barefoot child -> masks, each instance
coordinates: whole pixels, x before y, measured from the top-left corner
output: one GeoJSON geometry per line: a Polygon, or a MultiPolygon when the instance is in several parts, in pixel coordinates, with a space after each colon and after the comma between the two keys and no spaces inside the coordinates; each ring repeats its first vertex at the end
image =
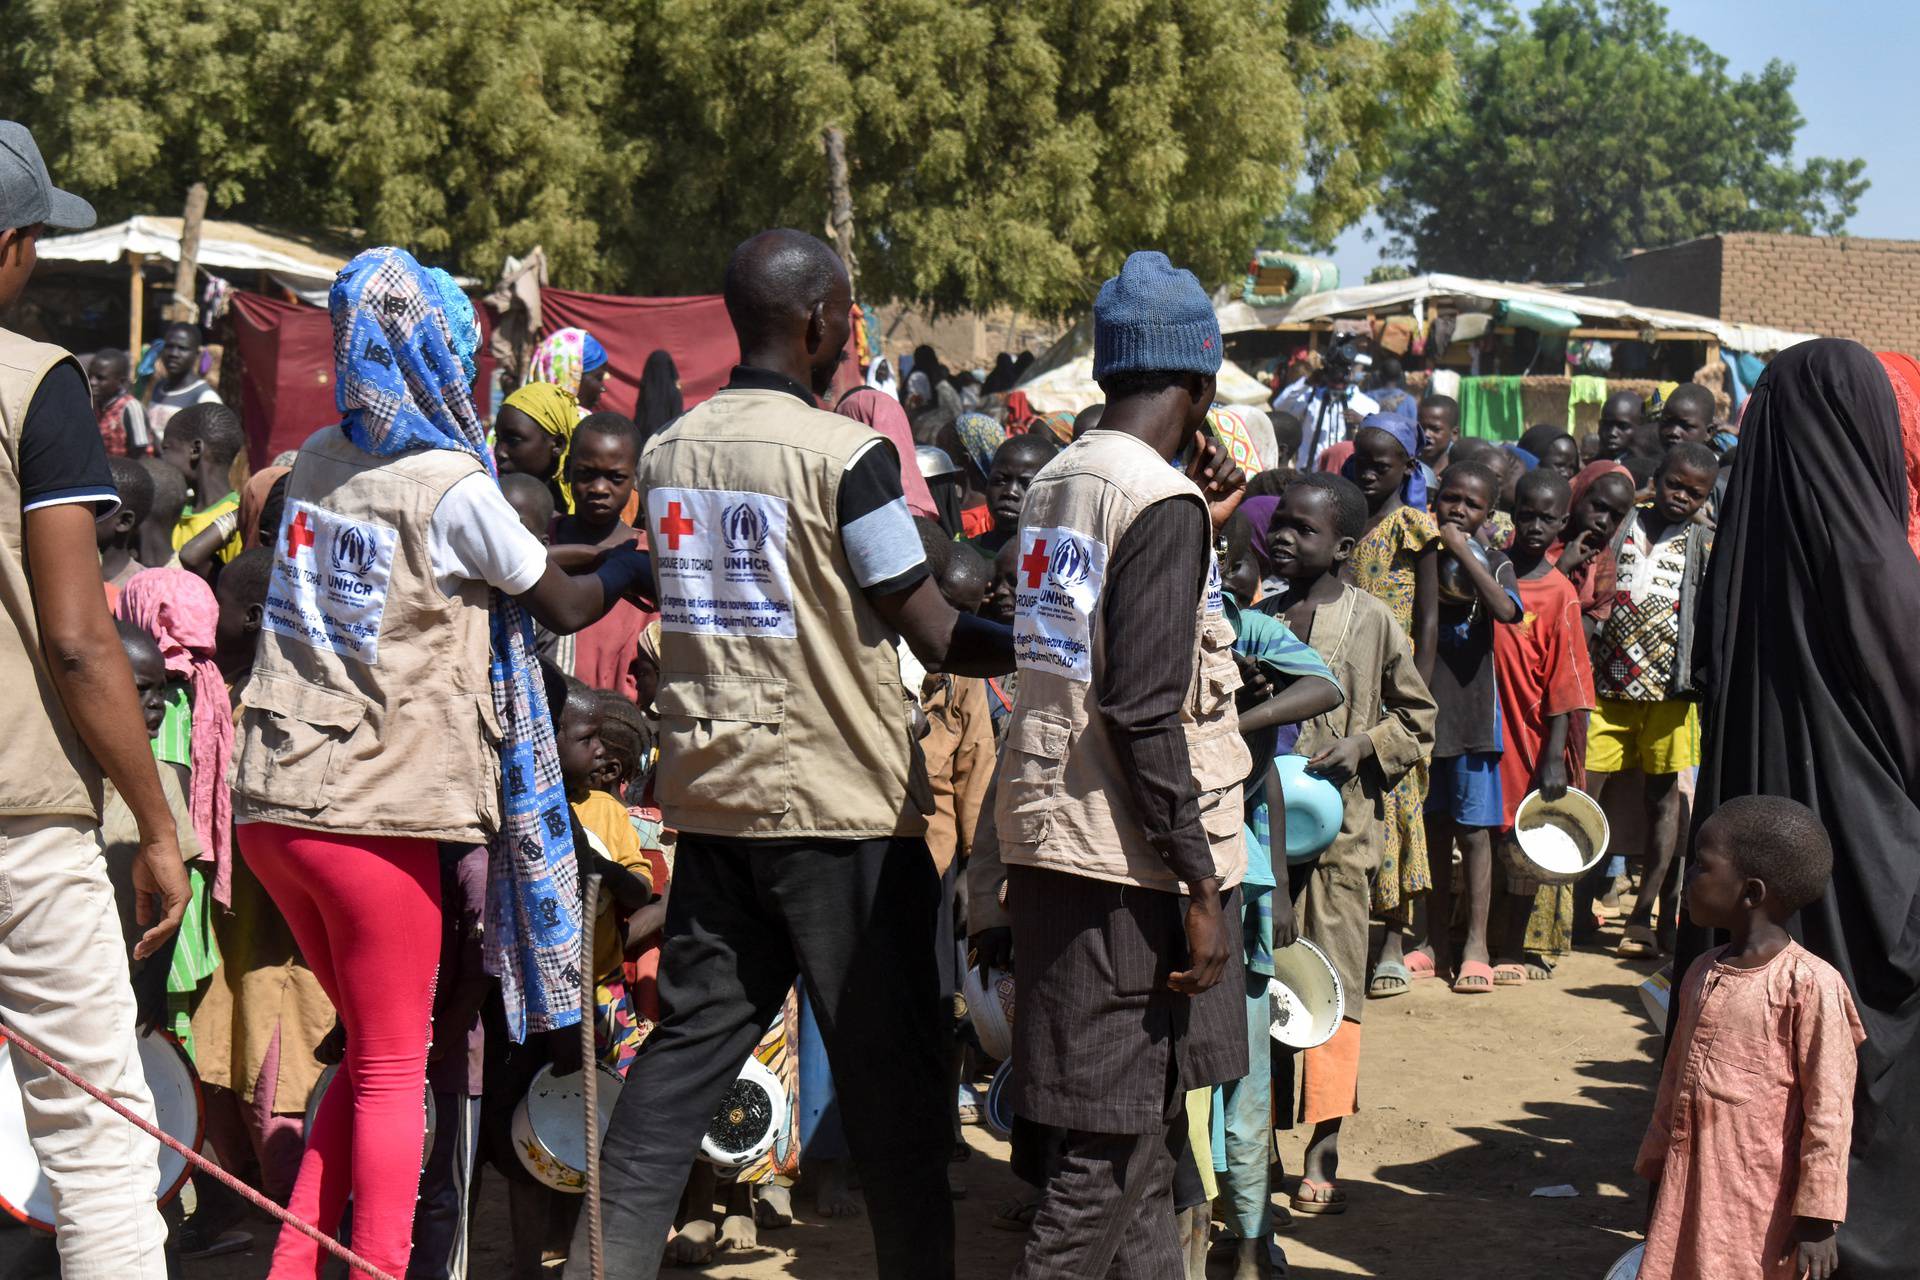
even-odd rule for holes
{"type": "MultiPolygon", "coordinates": [[[[1570,490],[1557,473],[1542,467],[1523,478],[1517,489],[1511,561],[1519,576],[1519,597],[1526,613],[1518,626],[1500,629],[1495,638],[1494,658],[1506,744],[1500,772],[1505,807],[1501,827],[1511,830],[1520,802],[1536,788],[1552,799],[1584,783],[1583,752],[1574,748],[1572,726],[1593,704],[1592,678],[1576,591],[1547,555],[1566,524],[1570,490]]],[[[1521,871],[1525,864],[1510,856],[1506,861],[1517,870],[1506,880],[1505,925],[1495,967],[1495,984],[1514,985],[1552,973],[1551,955],[1570,949],[1573,893],[1570,886],[1540,886],[1521,871]],[[1537,923],[1529,939],[1530,915],[1537,923]]]]}
{"type": "Polygon", "coordinates": [[[1456,994],[1485,994],[1495,983],[1486,933],[1492,896],[1493,832],[1506,825],[1501,786],[1503,746],[1493,657],[1497,634],[1522,619],[1515,569],[1502,552],[1468,545],[1490,515],[1498,498],[1499,479],[1480,463],[1460,462],[1447,469],[1434,504],[1449,589],[1440,608],[1439,644],[1429,684],[1437,707],[1434,750],[1425,815],[1428,850],[1436,865],[1427,918],[1433,972],[1448,977],[1456,994]],[[1457,841],[1462,853],[1467,905],[1467,930],[1456,973],[1451,932],[1453,898],[1451,852],[1457,841]]]}
{"type": "MultiPolygon", "coordinates": [[[[1418,427],[1408,418],[1390,414],[1369,414],[1353,437],[1353,452],[1344,472],[1363,493],[1367,513],[1365,529],[1352,551],[1349,575],[1354,585],[1384,603],[1410,641],[1420,680],[1431,682],[1437,647],[1437,526],[1427,509],[1426,482],[1414,463],[1419,451],[1418,427]]],[[[1424,758],[1403,775],[1385,798],[1387,838],[1381,847],[1381,867],[1372,887],[1375,916],[1387,923],[1373,981],[1365,990],[1373,998],[1404,994],[1410,978],[1403,959],[1405,933],[1412,923],[1413,900],[1430,890],[1432,878],[1422,814],[1429,784],[1424,758]]]]}
{"type": "Polygon", "coordinates": [[[1727,801],[1702,828],[1687,879],[1686,906],[1694,924],[1730,933],[1729,943],[1698,958],[1678,988],[1678,1012],[1652,1117],[1635,1168],[1653,1186],[1641,1280],[1828,1280],[1838,1263],[1836,1228],[1846,1215],[1857,1049],[1866,1037],[1844,980],[1830,965],[1795,942],[1783,926],[1791,916],[1824,894],[1833,868],[1830,841],[1816,815],[1793,799],[1752,795],[1727,801]]]}
{"type": "Polygon", "coordinates": [[[1711,540],[1711,529],[1694,521],[1719,474],[1718,461],[1706,446],[1682,442],[1669,451],[1656,470],[1654,503],[1634,510],[1617,539],[1618,583],[1615,607],[1594,640],[1594,664],[1598,703],[1590,724],[1587,769],[1600,774],[1638,768],[1645,774],[1648,841],[1641,892],[1627,920],[1618,953],[1629,958],[1655,955],[1661,950],[1652,928],[1652,913],[1675,857],[1680,813],[1679,774],[1700,764],[1698,719],[1692,692],[1693,621],[1711,540]]]}
{"type": "MultiPolygon", "coordinates": [[[[1261,611],[1280,618],[1319,653],[1346,696],[1339,709],[1306,723],[1295,749],[1310,758],[1310,770],[1341,788],[1345,804],[1341,832],[1311,866],[1288,869],[1300,933],[1328,953],[1348,993],[1361,992],[1366,966],[1372,880],[1384,873],[1382,852],[1392,838],[1384,798],[1432,751],[1435,704],[1416,668],[1406,633],[1388,607],[1367,593],[1341,582],[1339,573],[1365,528],[1367,504],[1356,486],[1334,475],[1303,473],[1284,493],[1269,530],[1269,564],[1284,590],[1260,603],[1261,611]]],[[[1358,1107],[1361,1000],[1349,999],[1340,1029],[1328,1043],[1302,1054],[1300,1119],[1314,1126],[1293,1208],[1309,1215],[1345,1212],[1345,1194],[1335,1183],[1340,1123],[1358,1107]]]]}

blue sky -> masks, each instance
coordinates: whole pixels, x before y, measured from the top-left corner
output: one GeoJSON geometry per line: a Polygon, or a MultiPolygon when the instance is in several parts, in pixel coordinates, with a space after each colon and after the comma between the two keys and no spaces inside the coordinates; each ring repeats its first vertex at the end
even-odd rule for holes
{"type": "MultiPolygon", "coordinates": [[[[1775,57],[1796,67],[1795,100],[1806,123],[1799,134],[1797,156],[1864,157],[1870,186],[1847,230],[1858,236],[1920,239],[1920,150],[1911,130],[1916,74],[1909,52],[1920,42],[1920,0],[1668,0],[1669,26],[1700,38],[1728,59],[1730,74],[1756,73],[1775,57]]],[[[1360,283],[1381,257],[1382,238],[1366,241],[1362,225],[1345,233],[1334,249],[1343,284],[1360,283]]]]}

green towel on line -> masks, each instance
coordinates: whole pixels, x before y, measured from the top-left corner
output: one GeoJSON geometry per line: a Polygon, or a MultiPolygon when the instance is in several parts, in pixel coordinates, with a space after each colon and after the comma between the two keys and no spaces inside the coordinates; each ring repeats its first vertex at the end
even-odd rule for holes
{"type": "Polygon", "coordinates": [[[1590,375],[1573,375],[1570,380],[1567,419],[1567,430],[1578,438],[1576,423],[1576,406],[1583,403],[1604,404],[1608,394],[1607,378],[1590,375]]]}
{"type": "Polygon", "coordinates": [[[1525,431],[1526,427],[1520,375],[1462,378],[1459,387],[1460,427],[1462,435],[1503,441],[1518,441],[1525,431]]]}

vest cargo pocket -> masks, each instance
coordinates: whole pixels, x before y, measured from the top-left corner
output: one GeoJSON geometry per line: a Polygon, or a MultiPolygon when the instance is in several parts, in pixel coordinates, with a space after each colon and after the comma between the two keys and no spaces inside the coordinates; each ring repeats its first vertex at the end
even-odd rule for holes
{"type": "Polygon", "coordinates": [[[269,676],[255,676],[246,687],[235,755],[234,786],[241,793],[273,805],[316,811],[325,808],[329,778],[336,748],[347,741],[365,718],[366,703],[352,696],[300,682],[269,676]]]}
{"type": "Polygon", "coordinates": [[[654,702],[660,714],[660,762],[656,779],[656,799],[664,806],[680,806],[752,819],[789,810],[792,779],[785,719],[786,683],[783,679],[662,673],[654,702]]]}
{"type": "Polygon", "coordinates": [[[1000,762],[998,830],[1002,838],[1014,844],[1037,845],[1049,834],[1060,797],[1062,775],[1071,729],[1067,720],[1046,713],[1016,709],[1000,762]]]}
{"type": "Polygon", "coordinates": [[[1223,714],[1244,682],[1233,655],[1234,635],[1230,624],[1222,617],[1206,619],[1201,628],[1197,659],[1198,670],[1192,707],[1195,719],[1204,722],[1215,719],[1223,714]]]}

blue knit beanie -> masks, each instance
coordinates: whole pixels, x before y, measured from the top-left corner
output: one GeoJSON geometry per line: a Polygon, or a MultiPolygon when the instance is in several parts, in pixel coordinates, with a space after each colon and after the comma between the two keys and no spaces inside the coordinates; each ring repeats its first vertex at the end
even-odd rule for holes
{"type": "Polygon", "coordinates": [[[1163,252],[1142,250],[1129,256],[1118,275],[1103,283],[1094,306],[1094,380],[1125,372],[1179,372],[1216,373],[1222,362],[1222,339],[1209,297],[1192,272],[1173,266],[1163,252]]]}

